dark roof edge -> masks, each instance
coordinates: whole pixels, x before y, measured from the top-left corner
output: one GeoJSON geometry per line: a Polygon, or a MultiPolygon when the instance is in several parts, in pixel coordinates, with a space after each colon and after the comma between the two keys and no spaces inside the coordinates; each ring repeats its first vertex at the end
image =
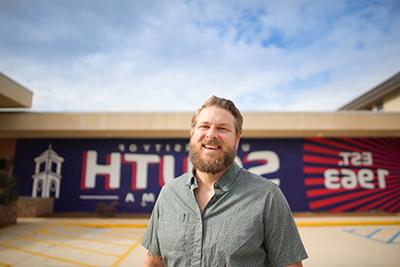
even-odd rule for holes
{"type": "Polygon", "coordinates": [[[351,101],[336,110],[340,111],[349,110],[354,110],[361,107],[369,104],[377,100],[394,91],[400,87],[400,71],[395,74],[370,90],[351,101]]]}
{"type": "Polygon", "coordinates": [[[7,75],[0,71],[0,76],[7,80],[8,81],[21,88],[25,90],[30,94],[33,95],[33,91],[28,88],[7,75]]]}

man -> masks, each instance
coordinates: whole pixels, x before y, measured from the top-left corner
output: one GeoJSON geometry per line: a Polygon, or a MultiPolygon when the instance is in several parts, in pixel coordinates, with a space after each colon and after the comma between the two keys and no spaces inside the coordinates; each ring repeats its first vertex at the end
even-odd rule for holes
{"type": "Polygon", "coordinates": [[[229,266],[236,267],[287,266],[302,266],[302,262],[307,256],[286,200],[277,186],[263,177],[251,173],[239,167],[234,161],[242,130],[243,117],[231,100],[211,96],[193,116],[190,134],[190,156],[193,166],[192,170],[168,183],[163,187],[156,203],[142,244],[148,251],[145,260],[145,266],[199,266],[210,267],[229,266]]]}

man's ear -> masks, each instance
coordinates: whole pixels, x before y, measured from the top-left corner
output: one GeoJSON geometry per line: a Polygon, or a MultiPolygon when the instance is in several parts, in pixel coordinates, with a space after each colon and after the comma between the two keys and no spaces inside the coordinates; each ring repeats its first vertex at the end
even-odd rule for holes
{"type": "Polygon", "coordinates": [[[241,137],[240,133],[239,135],[238,133],[236,136],[236,151],[238,148],[241,137]]]}

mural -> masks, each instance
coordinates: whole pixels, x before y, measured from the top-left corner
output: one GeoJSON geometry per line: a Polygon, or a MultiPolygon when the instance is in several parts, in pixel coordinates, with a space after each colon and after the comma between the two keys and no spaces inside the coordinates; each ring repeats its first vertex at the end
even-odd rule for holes
{"type": "Polygon", "coordinates": [[[59,198],[61,182],[61,167],[64,159],[57,154],[52,148],[50,143],[48,149],[40,155],[34,159],[35,165],[35,172],[32,176],[33,180],[32,193],[32,197],[54,197],[57,199],[59,198]]]}
{"type": "Polygon", "coordinates": [[[304,164],[303,171],[309,210],[327,210],[335,212],[354,210],[360,211],[379,210],[397,213],[400,209],[400,139],[381,138],[377,139],[366,138],[356,139],[345,138],[336,140],[328,139],[306,139],[303,146],[303,160],[304,164]]]}
{"type": "MultiPolygon", "coordinates": [[[[151,212],[160,190],[164,184],[192,168],[188,155],[188,139],[20,139],[17,143],[14,174],[17,178],[19,195],[24,196],[55,198],[55,211],[94,211],[99,203],[114,203],[119,212],[146,213],[151,212]]],[[[241,166],[270,180],[279,185],[286,197],[293,211],[360,211],[379,210],[391,212],[400,212],[400,138],[312,138],[310,139],[242,139],[238,149],[238,155],[235,160],[241,166]]]]}

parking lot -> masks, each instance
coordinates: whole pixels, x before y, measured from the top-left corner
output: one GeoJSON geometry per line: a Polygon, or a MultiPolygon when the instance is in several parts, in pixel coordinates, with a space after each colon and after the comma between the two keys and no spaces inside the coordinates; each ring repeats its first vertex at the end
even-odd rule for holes
{"type": "MultiPolygon", "coordinates": [[[[148,219],[124,219],[120,218],[106,219],[70,218],[19,218],[18,224],[0,230],[0,266],[98,266],[142,266],[145,250],[140,244],[148,219]]],[[[316,216],[296,217],[296,221],[310,258],[304,262],[304,266],[399,266],[400,258],[400,218],[397,214],[392,216],[366,216],[322,217],[316,216]]]]}

